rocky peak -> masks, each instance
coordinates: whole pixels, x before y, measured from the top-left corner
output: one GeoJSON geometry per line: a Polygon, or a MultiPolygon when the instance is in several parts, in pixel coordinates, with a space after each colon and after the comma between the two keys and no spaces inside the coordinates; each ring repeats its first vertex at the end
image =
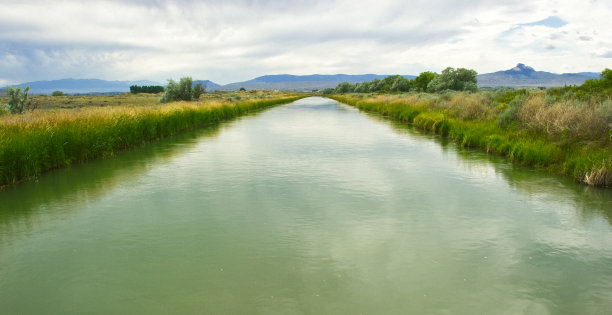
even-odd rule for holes
{"type": "Polygon", "coordinates": [[[528,75],[535,71],[534,68],[533,68],[522,63],[518,63],[517,66],[516,66],[506,72],[525,74],[528,75]]]}

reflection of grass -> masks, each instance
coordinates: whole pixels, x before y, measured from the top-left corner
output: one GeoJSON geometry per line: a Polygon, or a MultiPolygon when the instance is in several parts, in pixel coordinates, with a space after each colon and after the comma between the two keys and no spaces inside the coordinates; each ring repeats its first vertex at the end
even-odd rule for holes
{"type": "Polygon", "coordinates": [[[171,160],[174,156],[192,148],[198,142],[190,140],[194,138],[215,136],[219,131],[218,125],[211,126],[181,134],[169,139],[148,144],[138,149],[120,153],[122,158],[115,158],[99,160],[91,165],[80,165],[57,171],[41,177],[35,181],[30,181],[18,186],[10,186],[0,191],[0,230],[7,233],[0,233],[0,245],[11,240],[12,230],[24,230],[28,232],[38,227],[42,222],[48,222],[48,218],[42,218],[42,216],[62,217],[70,214],[63,210],[53,211],[39,211],[43,205],[53,205],[60,201],[65,201],[78,206],[65,209],[83,209],[77,205],[83,205],[95,201],[120,185],[127,185],[149,170],[151,165],[171,160]],[[180,146],[170,145],[179,141],[180,146]]]}
{"type": "Polygon", "coordinates": [[[115,151],[125,149],[147,141],[164,137],[192,128],[229,119],[252,111],[279,104],[291,102],[302,97],[298,95],[278,94],[245,97],[245,100],[231,102],[223,98],[207,98],[197,103],[181,102],[164,105],[147,105],[141,104],[106,107],[87,107],[71,110],[39,111],[27,114],[0,118],[0,185],[12,183],[48,170],[101,157],[112,155],[115,151]]]}
{"type": "Polygon", "coordinates": [[[506,156],[516,163],[532,166],[570,175],[577,180],[593,186],[612,186],[612,138],[608,135],[604,125],[607,116],[600,107],[581,107],[575,104],[556,104],[545,106],[535,100],[542,98],[538,94],[525,98],[518,114],[519,121],[502,127],[496,118],[505,111],[505,106],[494,105],[493,101],[480,94],[449,93],[447,94],[419,94],[370,96],[364,95],[336,95],[331,97],[335,100],[355,106],[362,110],[374,112],[407,123],[411,123],[418,128],[450,137],[463,146],[483,148],[488,152],[506,156]],[[577,113],[581,110],[585,114],[583,118],[577,113]]]}

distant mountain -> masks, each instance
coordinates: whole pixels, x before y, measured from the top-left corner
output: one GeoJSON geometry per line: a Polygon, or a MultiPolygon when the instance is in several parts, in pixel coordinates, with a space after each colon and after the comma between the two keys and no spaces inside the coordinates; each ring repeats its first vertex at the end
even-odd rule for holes
{"type": "Polygon", "coordinates": [[[479,87],[535,87],[539,86],[550,87],[555,87],[567,85],[581,85],[585,80],[599,77],[598,73],[587,72],[558,74],[541,71],[537,71],[531,67],[520,63],[511,69],[497,72],[478,75],[477,79],[479,87]]]}
{"type": "MultiPolygon", "coordinates": [[[[327,75],[321,75],[317,74],[311,75],[297,75],[282,74],[278,75],[271,75],[261,76],[251,80],[242,82],[232,83],[219,87],[219,90],[228,91],[236,90],[243,88],[250,90],[262,89],[271,90],[287,90],[302,91],[321,90],[327,88],[335,88],[339,83],[346,82],[354,83],[361,82],[371,81],[375,79],[383,79],[389,75],[364,74],[360,75],[349,75],[345,74],[327,75]]],[[[405,75],[406,78],[410,79],[415,78],[415,76],[405,75]]]]}
{"type": "Polygon", "coordinates": [[[194,85],[200,83],[205,87],[207,91],[213,91],[218,89],[221,85],[218,84],[209,80],[194,80],[193,83],[194,85]]]}
{"type": "Polygon", "coordinates": [[[136,81],[109,81],[97,79],[59,79],[61,80],[41,81],[36,81],[15,85],[15,87],[23,87],[30,86],[30,94],[50,94],[54,91],[61,91],[68,94],[103,93],[124,92],[129,92],[129,87],[132,85],[163,85],[158,82],[144,80],[136,81]]]}

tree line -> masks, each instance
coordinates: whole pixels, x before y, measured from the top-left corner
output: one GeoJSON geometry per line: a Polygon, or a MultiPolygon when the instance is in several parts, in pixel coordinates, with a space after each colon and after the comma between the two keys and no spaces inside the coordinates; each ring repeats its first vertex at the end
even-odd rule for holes
{"type": "Polygon", "coordinates": [[[130,93],[134,94],[141,93],[150,93],[154,94],[164,92],[164,87],[162,86],[143,86],[133,85],[131,86],[130,87],[130,93]]]}
{"type": "Polygon", "coordinates": [[[324,94],[340,93],[370,93],[374,92],[379,93],[410,92],[408,91],[425,92],[438,92],[446,90],[469,91],[477,91],[477,73],[475,70],[463,68],[456,68],[448,67],[439,74],[434,72],[424,72],[413,79],[408,79],[403,76],[399,75],[390,76],[383,79],[375,79],[371,81],[352,84],[348,82],[342,82],[334,89],[330,88],[323,91],[324,94]]]}

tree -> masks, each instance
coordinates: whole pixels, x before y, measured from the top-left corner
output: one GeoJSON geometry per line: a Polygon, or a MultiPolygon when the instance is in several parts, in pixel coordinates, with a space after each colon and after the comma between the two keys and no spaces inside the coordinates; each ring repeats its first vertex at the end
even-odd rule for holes
{"type": "Polygon", "coordinates": [[[171,79],[169,79],[165,91],[160,100],[163,103],[182,100],[185,101],[190,101],[193,99],[197,100],[201,94],[205,92],[205,87],[203,87],[201,83],[196,84],[194,88],[193,81],[191,77],[182,77],[178,83],[171,79]]]}
{"type": "Polygon", "coordinates": [[[53,91],[51,95],[54,96],[65,96],[66,94],[64,92],[60,91],[53,91]]]}
{"type": "Polygon", "coordinates": [[[342,82],[336,87],[335,92],[340,94],[345,93],[352,92],[354,89],[352,85],[350,83],[346,82],[342,82]]]}
{"type": "Polygon", "coordinates": [[[428,84],[439,74],[436,73],[427,71],[422,73],[413,80],[413,88],[418,91],[422,92],[427,91],[428,84]]]}
{"type": "Polygon", "coordinates": [[[604,88],[612,88],[612,70],[608,68],[606,68],[606,69],[602,71],[600,75],[600,79],[601,83],[604,88]]]}
{"type": "Polygon", "coordinates": [[[163,92],[165,87],[161,86],[141,86],[133,85],[131,86],[130,87],[130,93],[134,94],[141,93],[150,93],[154,94],[163,92]]]}
{"type": "Polygon", "coordinates": [[[22,92],[21,88],[12,87],[8,87],[6,91],[8,98],[8,105],[9,109],[12,114],[19,114],[24,112],[24,110],[30,110],[30,102],[28,102],[28,92],[30,88],[28,85],[22,92]]]}
{"type": "Polygon", "coordinates": [[[443,70],[441,74],[432,79],[427,86],[427,90],[430,92],[438,92],[446,90],[467,91],[476,91],[477,89],[476,82],[477,84],[477,72],[474,70],[462,68],[455,69],[451,67],[448,67],[443,70]]]}
{"type": "Polygon", "coordinates": [[[391,85],[390,90],[392,92],[406,92],[410,91],[411,86],[411,82],[407,79],[405,77],[401,76],[397,75],[399,76],[396,76],[391,85]]]}

